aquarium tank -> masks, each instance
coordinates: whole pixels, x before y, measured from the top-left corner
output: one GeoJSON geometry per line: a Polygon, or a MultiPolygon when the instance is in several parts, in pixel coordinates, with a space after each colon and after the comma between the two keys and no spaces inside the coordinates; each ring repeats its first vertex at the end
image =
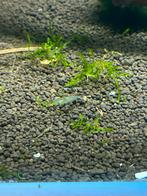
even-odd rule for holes
{"type": "Polygon", "coordinates": [[[111,182],[145,180],[147,176],[147,51],[147,0],[139,0],[59,0],[35,0],[18,1],[0,0],[0,182],[91,182],[111,182]]]}

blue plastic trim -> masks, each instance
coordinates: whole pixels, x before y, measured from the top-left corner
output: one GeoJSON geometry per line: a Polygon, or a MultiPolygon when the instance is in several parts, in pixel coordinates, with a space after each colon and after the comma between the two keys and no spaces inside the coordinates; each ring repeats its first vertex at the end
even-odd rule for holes
{"type": "Polygon", "coordinates": [[[147,196],[147,182],[56,182],[42,183],[44,182],[39,183],[35,182],[37,183],[0,183],[0,196],[147,196]]]}

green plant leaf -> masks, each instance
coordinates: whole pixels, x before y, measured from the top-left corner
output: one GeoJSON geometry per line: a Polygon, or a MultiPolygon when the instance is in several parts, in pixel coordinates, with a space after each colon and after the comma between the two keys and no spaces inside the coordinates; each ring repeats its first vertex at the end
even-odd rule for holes
{"type": "Polygon", "coordinates": [[[79,119],[78,119],[71,123],[71,128],[75,130],[81,130],[86,134],[92,134],[100,132],[109,132],[113,131],[113,129],[108,127],[101,127],[100,124],[100,118],[98,117],[94,118],[96,119],[90,120],[82,115],[81,113],[79,116],[79,119]]]}
{"type": "Polygon", "coordinates": [[[80,53],[79,55],[81,62],[79,68],[80,66],[79,72],[72,78],[66,83],[66,86],[75,86],[84,81],[84,80],[89,78],[99,80],[97,79],[104,78],[105,78],[114,85],[118,92],[118,100],[120,100],[121,92],[120,86],[119,84],[119,80],[121,77],[125,77],[129,76],[129,74],[125,72],[123,72],[120,66],[115,65],[115,63],[110,61],[108,61],[101,59],[96,59],[87,60],[87,59],[84,55],[80,53]]]}

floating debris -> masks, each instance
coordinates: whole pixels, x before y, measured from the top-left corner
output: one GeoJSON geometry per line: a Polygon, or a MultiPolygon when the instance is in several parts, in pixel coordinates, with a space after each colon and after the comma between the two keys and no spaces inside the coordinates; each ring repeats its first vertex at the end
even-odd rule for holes
{"type": "Polygon", "coordinates": [[[32,156],[35,158],[40,158],[41,156],[41,154],[39,153],[37,153],[32,156]]]}
{"type": "Polygon", "coordinates": [[[115,96],[116,94],[116,92],[114,91],[112,91],[108,94],[111,96],[115,96]]]}

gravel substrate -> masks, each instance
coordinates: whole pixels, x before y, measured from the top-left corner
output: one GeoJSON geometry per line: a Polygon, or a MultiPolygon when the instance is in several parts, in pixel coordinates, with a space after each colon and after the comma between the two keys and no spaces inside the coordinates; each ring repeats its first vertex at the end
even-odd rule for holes
{"type": "MultiPolygon", "coordinates": [[[[117,105],[115,94],[113,97],[113,86],[108,83],[104,85],[102,81],[95,83],[90,82],[79,87],[69,89],[64,87],[65,82],[69,79],[72,69],[54,68],[41,68],[37,63],[30,60],[23,54],[9,54],[0,56],[0,85],[4,87],[4,91],[0,93],[0,172],[1,180],[34,181],[86,181],[129,180],[133,179],[136,172],[147,170],[147,82],[147,76],[146,72],[147,64],[147,32],[140,32],[125,36],[112,33],[110,29],[92,22],[91,14],[95,8],[92,1],[65,1],[46,1],[53,4],[51,10],[52,17],[58,21],[56,25],[65,34],[72,29],[76,32],[80,32],[91,37],[91,41],[88,46],[86,45],[79,48],[86,54],[88,47],[100,50],[107,49],[121,52],[121,55],[110,55],[109,60],[117,60],[122,67],[133,76],[121,80],[122,94],[122,101],[117,105]],[[72,131],[69,124],[81,113],[93,119],[96,112],[100,113],[102,117],[101,125],[105,127],[112,127],[115,131],[111,133],[99,133],[88,136],[79,131],[72,131]],[[35,101],[36,96],[40,96],[44,100],[62,96],[64,95],[74,95],[85,96],[89,99],[84,102],[76,102],[72,104],[61,107],[40,108],[35,101]]],[[[23,40],[19,40],[12,37],[1,36],[0,43],[0,48],[11,48],[14,46],[19,46],[23,44],[23,40]]],[[[28,0],[21,4],[15,0],[14,3],[19,7],[23,5],[31,12],[38,8],[35,2],[33,9],[28,0]]],[[[78,48],[76,46],[67,50],[69,58],[74,59],[78,48]]],[[[26,28],[30,28],[29,23],[21,23],[19,27],[13,20],[15,30],[22,29],[21,24],[24,24],[26,28]]],[[[11,1],[7,4],[3,0],[3,10],[13,5],[11,1]]],[[[45,10],[45,4],[41,3],[43,1],[37,1],[44,9],[42,17],[47,17],[45,10]]],[[[24,19],[25,7],[20,15],[17,8],[15,13],[24,19]]],[[[10,22],[6,23],[6,16],[3,19],[5,26],[13,24],[10,22]]],[[[38,28],[40,24],[35,24],[31,28],[38,28]]],[[[14,15],[14,5],[11,10],[14,15]]],[[[30,16],[37,21],[36,16],[30,16]]],[[[43,21],[41,25],[47,25],[43,21]]]]}
{"type": "Polygon", "coordinates": [[[61,32],[71,31],[76,32],[81,29],[81,21],[85,23],[90,19],[93,14],[94,10],[97,9],[98,1],[96,0],[92,1],[86,0],[79,0],[75,1],[69,0],[40,0],[36,1],[32,0],[25,0],[27,1],[19,0],[12,1],[6,0],[1,0],[0,15],[0,23],[1,25],[0,32],[12,33],[19,34],[19,35],[27,31],[34,35],[39,35],[40,37],[45,36],[48,32],[52,24],[54,24],[55,29],[61,32]]]}

